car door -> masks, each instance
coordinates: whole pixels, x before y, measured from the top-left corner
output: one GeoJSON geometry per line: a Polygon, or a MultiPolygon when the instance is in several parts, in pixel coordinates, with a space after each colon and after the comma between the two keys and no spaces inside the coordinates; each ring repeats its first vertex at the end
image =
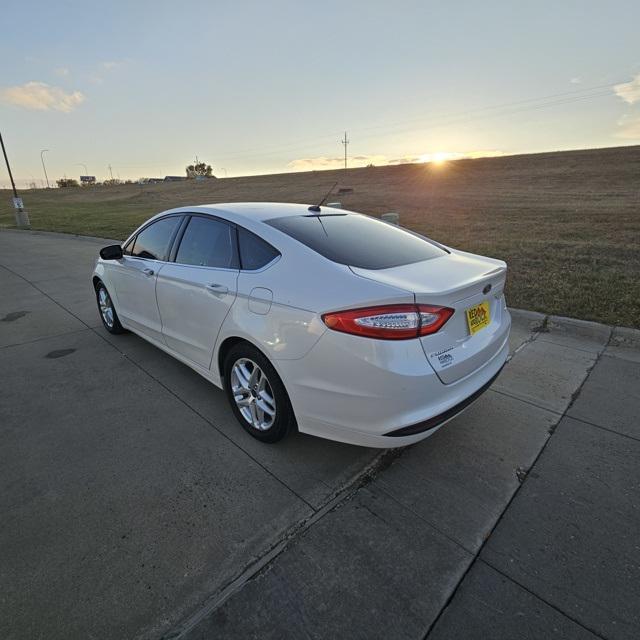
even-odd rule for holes
{"type": "Polygon", "coordinates": [[[134,331],[164,343],[161,328],[161,322],[156,299],[156,282],[158,274],[166,262],[172,243],[183,219],[181,215],[172,215],[155,221],[143,228],[125,248],[125,254],[121,260],[114,262],[110,270],[110,276],[116,298],[117,312],[126,325],[134,331]]]}
{"type": "Polygon", "coordinates": [[[207,215],[192,215],[187,224],[173,252],[175,258],[166,264],[159,273],[156,288],[156,296],[162,324],[162,331],[166,344],[176,352],[201,367],[209,369],[217,335],[236,297],[238,272],[237,245],[235,227],[226,221],[207,215]]]}

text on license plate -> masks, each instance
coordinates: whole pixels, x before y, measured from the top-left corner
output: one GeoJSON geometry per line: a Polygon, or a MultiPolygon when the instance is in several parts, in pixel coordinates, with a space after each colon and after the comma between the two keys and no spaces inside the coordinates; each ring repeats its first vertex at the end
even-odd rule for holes
{"type": "Polygon", "coordinates": [[[490,306],[488,301],[485,301],[466,310],[467,323],[471,334],[472,335],[479,331],[490,324],[490,306]]]}

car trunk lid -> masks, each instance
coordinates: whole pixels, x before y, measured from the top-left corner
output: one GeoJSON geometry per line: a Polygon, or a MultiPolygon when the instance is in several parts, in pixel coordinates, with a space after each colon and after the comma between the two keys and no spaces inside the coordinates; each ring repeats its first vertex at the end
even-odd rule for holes
{"type": "Polygon", "coordinates": [[[507,338],[510,324],[504,301],[504,288],[506,276],[506,266],[504,262],[459,251],[451,250],[448,254],[426,261],[380,270],[369,270],[352,267],[354,274],[413,292],[417,304],[445,306],[454,309],[454,314],[437,333],[420,338],[425,356],[442,382],[446,384],[454,383],[477,370],[498,354],[507,338]],[[485,302],[489,312],[489,322],[472,335],[467,318],[467,311],[476,307],[485,302]]]}

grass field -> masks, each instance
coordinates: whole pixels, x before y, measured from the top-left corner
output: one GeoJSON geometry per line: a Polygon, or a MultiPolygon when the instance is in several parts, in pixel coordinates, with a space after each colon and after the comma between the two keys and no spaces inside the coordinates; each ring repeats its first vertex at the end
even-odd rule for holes
{"type": "MultiPolygon", "coordinates": [[[[229,201],[286,201],[310,203],[319,200],[335,181],[354,189],[353,193],[328,198],[341,201],[346,208],[374,215],[393,210],[401,214],[401,224],[451,246],[503,259],[509,263],[508,302],[511,306],[626,326],[640,327],[640,146],[454,161],[441,165],[407,165],[348,170],[284,174],[183,183],[21,192],[35,229],[118,238],[124,238],[150,215],[174,206],[229,201]]],[[[1,191],[0,227],[13,225],[10,192],[1,191]]]]}

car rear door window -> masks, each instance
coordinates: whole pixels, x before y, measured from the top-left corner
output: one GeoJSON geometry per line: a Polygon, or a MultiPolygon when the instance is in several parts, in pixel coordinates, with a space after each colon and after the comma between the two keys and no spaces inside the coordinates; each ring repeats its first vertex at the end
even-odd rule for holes
{"type": "Polygon", "coordinates": [[[243,228],[238,228],[238,236],[241,268],[244,270],[255,270],[260,269],[265,266],[281,254],[271,245],[253,233],[243,228]]]}
{"type": "Polygon", "coordinates": [[[368,216],[350,213],[346,214],[313,215],[284,217],[268,220],[267,223],[297,240],[318,253],[335,262],[365,269],[384,269],[431,259],[447,254],[445,250],[422,236],[401,228],[368,216]]]}
{"type": "Polygon", "coordinates": [[[137,257],[162,261],[167,259],[167,255],[175,233],[182,219],[182,216],[171,216],[160,220],[151,224],[142,230],[137,236],[133,244],[131,255],[137,257]]]}
{"type": "Polygon", "coordinates": [[[234,230],[232,226],[220,220],[198,216],[192,216],[189,222],[181,240],[176,256],[175,262],[180,264],[221,268],[237,268],[237,262],[235,245],[234,230]]]}

